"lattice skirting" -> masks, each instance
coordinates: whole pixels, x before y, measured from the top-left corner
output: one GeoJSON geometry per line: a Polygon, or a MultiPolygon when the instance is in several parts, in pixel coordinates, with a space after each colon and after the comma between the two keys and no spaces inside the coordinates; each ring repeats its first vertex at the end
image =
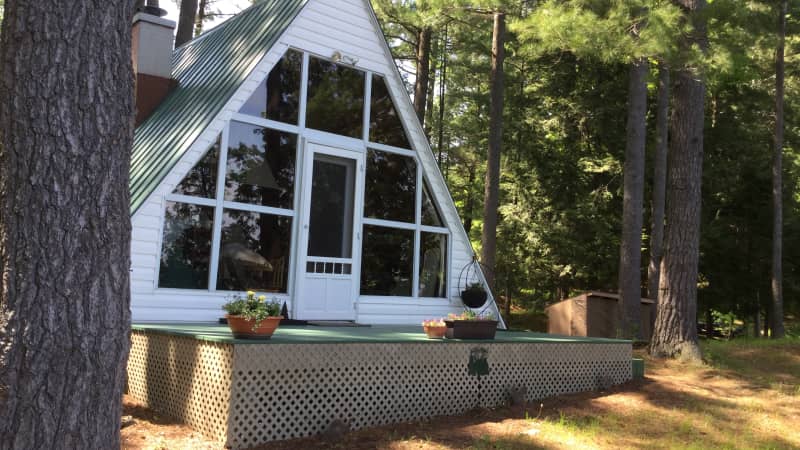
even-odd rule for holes
{"type": "Polygon", "coordinates": [[[477,406],[496,406],[508,402],[508,389],[526,387],[529,401],[556,395],[590,390],[631,380],[631,345],[627,343],[539,343],[473,342],[306,344],[220,344],[183,337],[133,331],[133,347],[128,367],[129,393],[151,408],[185,422],[209,437],[234,448],[245,448],[269,441],[314,435],[322,431],[334,420],[344,420],[353,429],[443,415],[459,414],[477,406]]]}

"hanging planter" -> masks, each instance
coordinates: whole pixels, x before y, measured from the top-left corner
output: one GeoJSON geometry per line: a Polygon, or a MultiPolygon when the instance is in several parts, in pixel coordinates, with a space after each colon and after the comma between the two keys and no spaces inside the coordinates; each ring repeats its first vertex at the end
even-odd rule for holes
{"type": "Polygon", "coordinates": [[[488,298],[488,293],[481,282],[475,282],[469,283],[470,280],[480,279],[481,269],[480,263],[474,255],[473,260],[464,267],[459,275],[459,286],[461,289],[461,297],[462,301],[466,307],[476,309],[484,306],[488,298]]]}
{"type": "Polygon", "coordinates": [[[487,302],[488,294],[481,283],[474,283],[461,292],[461,298],[464,305],[470,308],[480,308],[487,302]]]}

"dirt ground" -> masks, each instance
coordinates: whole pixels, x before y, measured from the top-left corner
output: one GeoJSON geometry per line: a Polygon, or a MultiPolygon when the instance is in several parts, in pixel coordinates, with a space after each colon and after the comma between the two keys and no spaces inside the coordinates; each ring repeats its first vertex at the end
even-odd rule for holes
{"type": "MultiPolygon", "coordinates": [[[[355,431],[337,439],[310,438],[279,442],[258,447],[258,450],[287,449],[514,449],[616,449],[625,448],[680,449],[741,448],[798,449],[800,443],[800,340],[777,346],[713,345],[704,349],[711,365],[694,365],[673,361],[646,360],[646,379],[603,391],[557,397],[520,407],[473,411],[460,416],[439,417],[424,421],[355,431]]],[[[206,440],[191,429],[154,414],[131,399],[125,398],[125,413],[134,417],[135,423],[122,431],[124,449],[222,449],[218,443],[206,440]]]]}

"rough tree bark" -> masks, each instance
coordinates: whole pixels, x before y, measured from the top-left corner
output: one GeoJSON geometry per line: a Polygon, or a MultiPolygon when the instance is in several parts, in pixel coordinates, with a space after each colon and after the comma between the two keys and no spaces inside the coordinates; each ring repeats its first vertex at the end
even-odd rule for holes
{"type": "Polygon", "coordinates": [[[175,43],[175,48],[179,47],[192,39],[194,34],[194,29],[196,25],[198,6],[198,0],[181,0],[179,14],[179,19],[176,32],[175,43]]]}
{"type": "Polygon", "coordinates": [[[0,449],[110,449],[119,447],[121,398],[129,346],[130,320],[129,304],[130,226],[128,179],[133,129],[133,79],[131,65],[131,24],[134,2],[127,0],[90,0],[82,2],[55,0],[8,0],[5,5],[6,16],[0,46],[0,449]]]}
{"type": "Polygon", "coordinates": [[[778,39],[775,66],[776,73],[775,90],[775,121],[772,169],[773,230],[771,287],[772,291],[772,338],[781,338],[785,336],[785,331],[783,321],[783,300],[782,251],[783,219],[782,196],[782,162],[784,131],[784,106],[785,50],[786,18],[788,10],[788,0],[782,0],[779,6],[778,39]]]}
{"type": "MultiPolygon", "coordinates": [[[[666,197],[666,227],[659,290],[657,318],[649,350],[652,355],[663,357],[679,357],[692,360],[700,360],[701,354],[697,339],[697,287],[699,252],[705,87],[702,69],[689,65],[677,71],[673,92],[673,109],[670,126],[670,148],[668,158],[668,179],[666,197]]],[[[684,10],[688,20],[693,26],[693,33],[684,37],[683,47],[688,50],[694,44],[704,51],[707,47],[706,29],[700,15],[706,4],[705,0],[676,0],[684,10]]]]}
{"type": "Polygon", "coordinates": [[[640,322],[641,298],[641,249],[643,218],[644,177],[645,161],[647,94],[647,84],[648,64],[645,58],[632,62],[629,71],[627,129],[625,159],[623,173],[623,214],[620,252],[619,281],[620,305],[619,309],[620,329],[623,337],[630,339],[642,339],[640,322]]]}
{"type": "Polygon", "coordinates": [[[493,29],[490,98],[490,110],[489,143],[485,184],[484,207],[484,222],[482,232],[482,262],[489,269],[486,275],[487,282],[490,287],[494,287],[496,251],[496,235],[498,216],[500,168],[500,159],[502,138],[504,91],[504,71],[503,67],[505,55],[504,45],[505,35],[505,12],[495,12],[493,29]]]}
{"type": "Polygon", "coordinates": [[[430,27],[422,27],[418,33],[416,55],[416,73],[413,103],[415,111],[421,124],[424,124],[427,104],[430,72],[430,65],[431,43],[432,31],[430,27]]]}
{"type": "Polygon", "coordinates": [[[648,289],[647,294],[650,299],[657,300],[663,243],[666,173],[668,147],[669,109],[669,97],[670,75],[668,65],[661,63],[658,69],[658,84],[656,112],[656,146],[654,158],[653,198],[651,208],[652,220],[650,242],[650,256],[648,268],[648,289]]]}

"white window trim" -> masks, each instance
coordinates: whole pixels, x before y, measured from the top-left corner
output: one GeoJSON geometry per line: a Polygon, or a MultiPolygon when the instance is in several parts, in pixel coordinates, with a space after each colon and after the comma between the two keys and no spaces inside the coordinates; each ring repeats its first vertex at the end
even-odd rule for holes
{"type": "MultiPolygon", "coordinates": [[[[336,134],[306,127],[307,92],[309,61],[310,56],[328,61],[330,59],[300,49],[286,48],[302,53],[298,123],[295,125],[236,112],[224,125],[219,143],[216,195],[214,199],[171,193],[164,196],[163,211],[167,201],[214,207],[214,218],[209,266],[208,291],[214,293],[234,293],[238,291],[219,291],[216,286],[221,242],[222,219],[225,209],[260,213],[292,218],[292,224],[288,279],[285,293],[270,293],[277,297],[292,297],[297,268],[299,223],[296,219],[299,202],[302,197],[302,183],[298,183],[298,175],[303,173],[303,155],[306,143],[310,140],[327,145],[365,152],[369,149],[415,158],[415,213],[414,223],[364,217],[362,209],[361,231],[358,237],[363,236],[363,226],[368,225],[414,231],[412,282],[412,296],[393,296],[357,295],[357,302],[378,303],[394,299],[407,299],[422,300],[421,304],[431,304],[435,302],[450,303],[452,251],[452,234],[448,228],[422,225],[422,203],[424,176],[420,159],[415,150],[369,141],[369,132],[373,75],[386,79],[386,75],[336,62],[342,65],[365,73],[363,118],[361,139],[336,134]],[[233,121],[297,135],[293,210],[224,200],[230,127],[233,121]],[[447,235],[446,276],[446,297],[419,297],[419,280],[421,232],[447,235]]],[[[158,286],[161,260],[159,256],[156,271],[156,291],[195,292],[198,289],[162,288],[158,286]]],[[[353,275],[359,281],[361,274],[360,254],[353,275]]],[[[444,223],[437,200],[431,191],[430,198],[444,223]]],[[[163,249],[163,229],[165,222],[163,214],[159,250],[163,249]]],[[[390,89],[389,94],[394,107],[398,104],[390,89]]],[[[401,119],[401,127],[408,138],[409,133],[401,119]]],[[[366,176],[363,166],[359,172],[366,176]]],[[[203,153],[204,157],[214,144],[203,153]]],[[[364,253],[359,244],[358,252],[364,253]]]]}

